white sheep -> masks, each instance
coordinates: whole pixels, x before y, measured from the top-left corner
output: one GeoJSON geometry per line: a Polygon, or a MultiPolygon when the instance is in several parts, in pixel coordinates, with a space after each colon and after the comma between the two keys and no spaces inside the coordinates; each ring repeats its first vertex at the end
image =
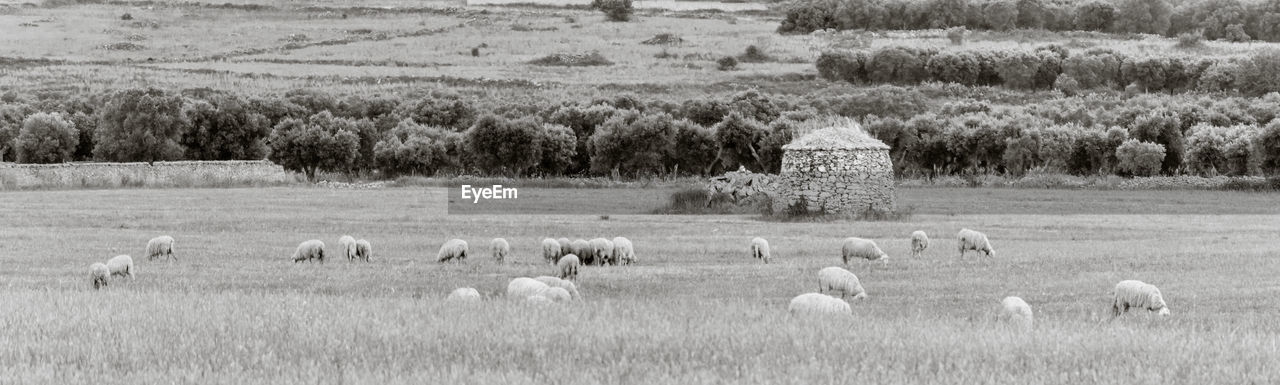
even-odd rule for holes
{"type": "Polygon", "coordinates": [[[559,279],[576,280],[580,266],[580,259],[575,255],[569,254],[561,257],[557,263],[559,274],[559,279]]]}
{"type": "Polygon", "coordinates": [[[911,245],[912,257],[919,257],[929,247],[930,241],[927,235],[924,231],[914,231],[911,235],[911,245]]]}
{"type": "Polygon", "coordinates": [[[1001,302],[1002,308],[999,319],[1002,322],[1025,329],[1031,329],[1033,325],[1033,313],[1031,308],[1021,297],[1011,296],[1004,298],[1001,302]]]}
{"type": "Polygon", "coordinates": [[[964,228],[957,233],[958,247],[962,259],[967,250],[972,250],[985,253],[989,257],[994,257],[994,252],[986,235],[980,232],[964,228]]]}
{"type": "Polygon", "coordinates": [[[364,239],[356,240],[355,247],[356,245],[356,258],[364,260],[365,262],[369,262],[371,259],[372,251],[370,242],[364,239]]]}
{"type": "Polygon", "coordinates": [[[880,260],[884,263],[887,263],[888,255],[880,249],[873,240],[853,237],[849,237],[843,241],[841,252],[843,262],[847,265],[851,259],[858,258],[866,259],[870,261],[880,260]]]}
{"type": "Polygon", "coordinates": [[[110,259],[106,262],[106,266],[108,269],[111,276],[128,276],[131,280],[135,279],[135,271],[132,258],[128,255],[119,255],[110,259]]]}
{"type": "Polygon", "coordinates": [[[339,244],[348,260],[352,260],[356,258],[356,239],[349,235],[344,235],[339,238],[339,244]]]}
{"type": "Polygon", "coordinates": [[[548,276],[539,276],[534,279],[547,285],[553,288],[561,288],[568,292],[572,298],[576,299],[580,298],[580,295],[575,284],[570,281],[556,277],[548,276]]]}
{"type": "Polygon", "coordinates": [[[558,287],[551,287],[540,295],[554,302],[567,302],[572,300],[571,294],[566,290],[562,288],[558,287]]]}
{"type": "Polygon", "coordinates": [[[590,241],[590,245],[593,257],[593,264],[600,265],[612,264],[616,265],[617,261],[613,257],[613,253],[614,245],[610,240],[602,238],[595,238],[590,241]]]}
{"type": "Polygon", "coordinates": [[[581,239],[576,239],[570,243],[570,253],[578,256],[583,264],[589,265],[593,263],[593,258],[594,254],[592,251],[591,245],[588,241],[581,239]]]}
{"type": "Polygon", "coordinates": [[[839,297],[842,299],[849,297],[856,300],[866,298],[867,294],[856,275],[849,271],[840,267],[832,267],[822,268],[818,273],[819,289],[819,293],[826,294],[834,292],[839,293],[839,297]]]}
{"type": "Polygon", "coordinates": [[[503,238],[495,238],[490,242],[491,252],[496,262],[500,264],[503,263],[506,257],[510,252],[510,244],[503,238]]]}
{"type": "Polygon", "coordinates": [[[635,263],[636,259],[633,245],[630,240],[624,237],[615,237],[612,241],[614,246],[613,253],[613,257],[619,264],[628,265],[635,263]]]}
{"type": "Polygon", "coordinates": [[[559,238],[555,240],[560,246],[560,253],[557,258],[568,254],[572,254],[572,249],[570,240],[566,238],[559,238]]]}
{"type": "Polygon", "coordinates": [[[1168,316],[1170,312],[1160,291],[1156,286],[1135,280],[1126,280],[1118,283],[1114,290],[1114,300],[1112,308],[1112,320],[1133,308],[1147,309],[1149,311],[1157,311],[1160,316],[1168,316]]]}
{"type": "Polygon", "coordinates": [[[166,235],[154,238],[149,241],[146,249],[148,257],[148,260],[153,260],[161,256],[165,256],[167,262],[169,258],[178,259],[173,254],[174,238],[166,235]]]}
{"type": "Polygon", "coordinates": [[[769,243],[765,239],[758,237],[751,239],[751,252],[753,258],[760,259],[765,263],[769,263],[771,257],[771,253],[769,243]]]}
{"type": "Polygon", "coordinates": [[[532,278],[524,277],[518,277],[509,282],[506,293],[509,298],[522,298],[534,296],[539,296],[550,288],[548,285],[532,278]]]}
{"type": "Polygon", "coordinates": [[[459,262],[463,262],[467,256],[468,250],[468,246],[465,241],[458,239],[453,239],[442,244],[438,253],[437,260],[442,263],[452,260],[459,262]]]}
{"type": "Polygon", "coordinates": [[[852,310],[848,303],[838,298],[819,293],[807,293],[795,297],[790,301],[789,308],[789,312],[794,315],[852,315],[852,310]]]}
{"type": "Polygon", "coordinates": [[[562,254],[562,245],[557,240],[550,238],[545,238],[542,242],[542,252],[544,259],[547,263],[555,264],[564,254],[562,254]]]}
{"type": "Polygon", "coordinates": [[[91,282],[95,290],[108,285],[108,279],[111,274],[110,270],[105,264],[99,263],[95,263],[90,266],[91,276],[91,282]]]}
{"type": "Polygon", "coordinates": [[[295,263],[305,261],[317,260],[321,263],[324,263],[325,251],[325,244],[320,240],[314,239],[300,243],[293,254],[292,258],[295,263]]]}
{"type": "Polygon", "coordinates": [[[482,298],[480,294],[476,289],[468,287],[459,288],[450,293],[447,299],[448,301],[471,302],[476,302],[481,301],[482,298]]]}

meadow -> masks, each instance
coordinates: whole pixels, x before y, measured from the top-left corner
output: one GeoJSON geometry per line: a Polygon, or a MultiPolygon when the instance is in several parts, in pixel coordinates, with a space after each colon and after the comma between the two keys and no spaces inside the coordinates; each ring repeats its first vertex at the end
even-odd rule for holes
{"type": "Polygon", "coordinates": [[[748,216],[652,216],[623,189],[563,189],[565,203],[598,207],[595,215],[549,213],[533,215],[448,215],[443,188],[401,188],[359,191],[304,187],[247,189],[174,189],[5,192],[0,208],[0,382],[29,384],[118,383],[387,383],[532,384],[877,383],[1137,384],[1270,383],[1280,381],[1280,324],[1275,323],[1280,216],[1273,195],[1241,192],[900,188],[899,204],[913,207],[913,215],[897,222],[763,222],[748,216]],[[551,274],[538,255],[537,243],[543,236],[588,238],[619,235],[633,239],[641,262],[634,266],[584,268],[579,280],[582,302],[546,307],[506,301],[501,294],[511,277],[551,274]],[[849,319],[803,319],[786,314],[790,297],[815,290],[817,269],[839,264],[839,240],[850,235],[876,239],[891,257],[886,266],[856,261],[848,268],[858,274],[872,297],[855,303],[849,319]],[[1122,279],[1139,279],[1160,286],[1174,314],[1166,319],[1139,312],[1108,323],[1109,289],[1122,279]],[[315,237],[328,243],[331,256],[342,233],[371,240],[375,250],[370,264],[333,259],[323,264],[293,264],[288,258],[297,242],[315,237]],[[135,255],[137,280],[115,278],[104,291],[91,290],[86,267],[116,254],[135,255]],[[1028,332],[1008,330],[993,321],[1000,298],[1020,295],[1037,311],[1036,327],[1028,332]],[[997,251],[994,258],[956,257],[953,235],[962,226],[986,231],[997,251]],[[141,255],[147,239],[163,233],[176,237],[177,262],[147,261],[141,255]],[[469,241],[473,254],[465,264],[435,264],[435,248],[451,237],[469,241]],[[492,297],[483,303],[461,306],[443,301],[448,291],[467,285],[492,297]],[[769,237],[776,261],[767,265],[748,258],[747,242],[753,236],[769,237]],[[497,266],[487,254],[487,241],[500,236],[512,242],[514,261],[497,266]],[[935,242],[923,257],[910,258],[908,234],[917,228],[928,232],[935,242]]]}

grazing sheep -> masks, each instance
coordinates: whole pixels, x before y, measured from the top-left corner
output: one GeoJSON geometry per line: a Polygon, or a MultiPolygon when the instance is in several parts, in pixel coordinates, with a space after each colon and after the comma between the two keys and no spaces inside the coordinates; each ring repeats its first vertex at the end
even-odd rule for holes
{"type": "Polygon", "coordinates": [[[546,284],[533,278],[523,277],[519,277],[510,281],[506,292],[508,297],[513,298],[521,298],[535,296],[539,296],[551,288],[546,284]]]}
{"type": "Polygon", "coordinates": [[[612,241],[614,246],[613,253],[613,257],[615,261],[624,265],[629,265],[636,262],[635,252],[632,244],[630,240],[624,237],[615,237],[612,241]]]}
{"type": "Polygon", "coordinates": [[[559,270],[559,279],[576,280],[579,271],[580,261],[576,255],[568,254],[563,257],[556,263],[559,270]]]}
{"type": "Polygon", "coordinates": [[[844,240],[842,246],[842,261],[847,265],[851,259],[856,258],[866,259],[870,261],[880,260],[887,263],[888,256],[876,244],[873,240],[851,237],[844,240]]]}
{"type": "Polygon", "coordinates": [[[1159,316],[1167,316],[1171,313],[1164,300],[1160,291],[1156,286],[1135,280],[1127,280],[1119,282],[1115,287],[1112,314],[1112,320],[1133,308],[1140,308],[1158,312],[1159,316]]]}
{"type": "Polygon", "coordinates": [[[500,264],[504,262],[505,258],[510,252],[510,244],[503,238],[494,238],[491,242],[491,252],[496,262],[500,264]]]}
{"type": "Polygon", "coordinates": [[[561,288],[568,292],[572,298],[579,299],[580,295],[574,283],[565,279],[549,276],[539,276],[534,279],[547,285],[553,288],[561,288]]]}
{"type": "Polygon", "coordinates": [[[368,263],[371,259],[372,252],[370,242],[364,239],[356,240],[355,247],[356,245],[356,259],[361,259],[368,263]]]}
{"type": "Polygon", "coordinates": [[[91,274],[91,282],[95,290],[108,285],[108,279],[111,274],[110,270],[105,264],[99,263],[95,263],[90,266],[91,274]]]}
{"type": "Polygon", "coordinates": [[[477,302],[483,300],[480,294],[476,289],[468,287],[459,288],[450,293],[447,299],[448,301],[469,302],[477,302]]]}
{"type": "Polygon", "coordinates": [[[153,260],[163,255],[168,262],[169,258],[178,259],[173,254],[174,238],[166,235],[154,238],[149,241],[146,249],[148,257],[148,260],[153,260]]]}
{"type": "Polygon", "coordinates": [[[852,310],[848,303],[838,298],[819,293],[807,293],[795,297],[790,301],[789,308],[789,312],[794,315],[852,315],[852,310]]]}
{"type": "Polygon", "coordinates": [[[912,257],[919,257],[929,246],[929,239],[927,235],[924,231],[914,231],[911,235],[911,243],[912,257]]]}
{"type": "Polygon", "coordinates": [[[581,239],[576,239],[570,243],[570,253],[578,256],[583,264],[588,265],[592,264],[594,255],[590,244],[588,241],[581,239]]]}
{"type": "Polygon", "coordinates": [[[340,236],[339,243],[344,251],[345,256],[350,260],[356,259],[356,240],[352,236],[346,235],[340,236]]]}
{"type": "Polygon", "coordinates": [[[1033,313],[1031,308],[1021,297],[1010,296],[1005,298],[1001,301],[1002,307],[1002,311],[999,318],[1000,321],[1025,329],[1031,329],[1033,325],[1033,313]]]}
{"type": "Polygon", "coordinates": [[[616,265],[617,261],[613,257],[613,251],[614,247],[613,242],[603,238],[595,238],[590,241],[590,245],[594,259],[593,263],[599,265],[611,264],[616,265]]]}
{"type": "Polygon", "coordinates": [[[866,298],[867,294],[856,275],[849,271],[840,267],[828,267],[820,270],[818,274],[819,286],[819,293],[826,294],[832,292],[838,292],[841,299],[848,297],[856,300],[866,298]]]}
{"type": "Polygon", "coordinates": [[[131,280],[135,279],[133,261],[129,255],[119,255],[112,258],[106,262],[106,266],[108,269],[111,276],[128,276],[131,280]]]}
{"type": "Polygon", "coordinates": [[[768,243],[765,239],[758,237],[752,239],[751,244],[752,258],[762,259],[764,263],[768,264],[771,257],[770,247],[768,243]]]}
{"type": "Polygon", "coordinates": [[[570,240],[566,238],[559,238],[555,240],[560,246],[560,253],[558,257],[562,257],[565,255],[572,254],[572,249],[570,240]]]}
{"type": "Polygon", "coordinates": [[[567,290],[559,287],[550,287],[549,289],[541,294],[541,296],[551,300],[554,302],[567,302],[573,299],[571,295],[567,290]]]}
{"type": "Polygon", "coordinates": [[[317,260],[321,263],[324,263],[325,251],[325,244],[320,240],[315,239],[301,242],[294,253],[292,258],[295,263],[300,262],[305,260],[309,262],[313,259],[317,260]]]}
{"type": "Polygon", "coordinates": [[[957,234],[959,252],[962,259],[966,250],[971,250],[983,252],[989,257],[993,257],[994,253],[986,234],[965,228],[957,234]]]}
{"type": "Polygon", "coordinates": [[[452,260],[459,262],[463,262],[467,256],[468,246],[465,241],[458,239],[453,239],[444,243],[439,250],[437,258],[439,263],[443,263],[452,260]]]}
{"type": "Polygon", "coordinates": [[[550,238],[545,238],[542,242],[542,250],[544,259],[549,263],[554,264],[563,256],[562,251],[562,245],[557,240],[550,238]]]}

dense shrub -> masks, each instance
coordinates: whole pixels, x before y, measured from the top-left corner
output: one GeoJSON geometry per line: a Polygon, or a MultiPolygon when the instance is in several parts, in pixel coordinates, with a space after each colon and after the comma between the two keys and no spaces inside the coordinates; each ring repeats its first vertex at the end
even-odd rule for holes
{"type": "Polygon", "coordinates": [[[415,175],[430,176],[443,169],[460,165],[458,147],[463,140],[461,134],[444,129],[420,125],[407,119],[402,121],[374,146],[374,153],[378,169],[388,176],[415,175]]]}
{"type": "Polygon", "coordinates": [[[1165,147],[1156,143],[1145,142],[1134,139],[1129,139],[1116,148],[1116,154],[1118,161],[1118,170],[1135,176],[1149,176],[1156,175],[1160,170],[1162,161],[1165,157],[1165,147]]]}
{"type": "Polygon", "coordinates": [[[725,103],[721,101],[713,99],[691,99],[685,101],[680,108],[679,116],[683,117],[697,124],[705,126],[711,126],[721,121],[730,111],[730,107],[725,103]]]}
{"type": "Polygon", "coordinates": [[[612,117],[618,110],[610,105],[594,105],[585,108],[577,106],[562,106],[555,110],[547,119],[548,123],[569,127],[573,132],[577,142],[572,164],[566,169],[566,173],[577,174],[585,172],[590,168],[590,159],[591,155],[588,145],[591,137],[599,126],[612,117]]]}
{"type": "Polygon", "coordinates": [[[7,161],[12,161],[16,159],[16,155],[13,147],[14,141],[19,134],[25,120],[28,115],[34,113],[34,109],[25,104],[13,103],[0,104],[0,162],[7,161]]]}
{"type": "Polygon", "coordinates": [[[530,119],[510,120],[492,115],[485,115],[477,120],[475,124],[465,133],[466,159],[467,163],[484,173],[511,176],[525,175],[542,161],[541,146],[542,133],[541,127],[537,122],[530,119]]]}
{"type": "Polygon", "coordinates": [[[1258,135],[1256,142],[1256,149],[1260,169],[1265,175],[1274,176],[1280,175],[1280,120],[1276,120],[1267,125],[1258,135]]]}
{"type": "Polygon", "coordinates": [[[187,123],[182,114],[182,98],[178,95],[154,88],[118,91],[103,108],[95,135],[94,155],[97,160],[123,162],[150,162],[180,159],[185,151],[179,141],[187,123]]]}
{"type": "Polygon", "coordinates": [[[1175,173],[1182,164],[1185,148],[1180,119],[1176,113],[1167,109],[1161,108],[1141,116],[1137,117],[1129,128],[1130,137],[1140,141],[1155,143],[1161,145],[1165,156],[1161,163],[1160,171],[1169,174],[1175,173]]]}
{"type": "Polygon", "coordinates": [[[357,122],[348,119],[335,117],[327,110],[304,119],[288,118],[282,121],[274,127],[268,141],[268,145],[271,149],[269,159],[289,170],[304,172],[309,180],[315,181],[316,171],[348,172],[359,157],[360,140],[357,132],[357,122]]]}
{"type": "Polygon", "coordinates": [[[270,132],[267,117],[254,111],[248,102],[234,95],[222,93],[209,96],[207,100],[188,99],[183,106],[183,114],[187,120],[186,128],[179,141],[185,148],[186,158],[204,160],[248,160],[263,159],[267,152],[265,141],[270,132]]]}
{"type": "Polygon", "coordinates": [[[415,100],[407,101],[398,106],[394,113],[395,120],[411,119],[415,122],[422,125],[447,128],[460,132],[468,129],[476,119],[477,113],[472,105],[454,94],[436,92],[415,100]]]}
{"type": "Polygon", "coordinates": [[[737,69],[738,61],[737,59],[731,56],[724,56],[716,61],[717,65],[717,69],[721,71],[728,71],[737,69]]]}
{"type": "Polygon", "coordinates": [[[30,115],[25,118],[22,128],[14,143],[18,163],[60,163],[72,160],[79,141],[79,135],[73,123],[65,118],[61,113],[45,113],[41,112],[30,115]]]}
{"type": "Polygon", "coordinates": [[[911,48],[901,47],[887,47],[878,50],[873,53],[865,65],[868,79],[873,82],[880,83],[914,84],[926,80],[928,73],[925,68],[925,61],[921,58],[928,52],[911,48]]]}
{"type": "Polygon", "coordinates": [[[1118,0],[1113,27],[1119,32],[1163,34],[1170,28],[1170,19],[1174,10],[1166,0],[1118,0]]]}
{"type": "Polygon", "coordinates": [[[943,82],[954,83],[971,86],[977,84],[982,68],[977,58],[969,52],[942,52],[929,58],[924,66],[933,79],[943,82]]]}
{"type": "Polygon", "coordinates": [[[841,0],[799,0],[786,5],[784,18],[776,31],[780,33],[809,33],[819,29],[836,28],[840,25],[836,16],[836,11],[840,8],[841,0]]]}
{"type": "Polygon", "coordinates": [[[621,22],[629,21],[634,12],[634,8],[631,0],[592,0],[592,7],[603,12],[610,21],[621,22]]]}
{"type": "Polygon", "coordinates": [[[543,175],[561,175],[573,165],[578,141],[572,129],[565,126],[554,124],[543,124],[539,141],[541,158],[534,171],[543,175]]]}
{"type": "Polygon", "coordinates": [[[620,174],[633,176],[661,174],[664,170],[664,161],[670,160],[676,129],[671,116],[664,113],[644,114],[631,110],[619,112],[599,127],[590,139],[591,163],[591,173],[603,175],[616,171],[620,174]]]}
{"type": "Polygon", "coordinates": [[[668,163],[679,173],[698,175],[709,175],[717,160],[718,150],[713,130],[686,120],[675,121],[674,128],[674,150],[669,155],[668,163]]]}
{"type": "Polygon", "coordinates": [[[313,89],[296,89],[288,92],[284,95],[286,100],[307,110],[307,115],[313,115],[321,112],[328,111],[332,114],[338,114],[339,108],[339,100],[334,96],[325,91],[313,89]]]}
{"type": "Polygon", "coordinates": [[[715,125],[713,129],[720,157],[726,164],[726,168],[733,169],[740,165],[754,172],[762,172],[765,168],[758,151],[762,141],[768,134],[765,126],[753,119],[745,117],[741,113],[734,112],[725,117],[721,122],[715,125]]]}

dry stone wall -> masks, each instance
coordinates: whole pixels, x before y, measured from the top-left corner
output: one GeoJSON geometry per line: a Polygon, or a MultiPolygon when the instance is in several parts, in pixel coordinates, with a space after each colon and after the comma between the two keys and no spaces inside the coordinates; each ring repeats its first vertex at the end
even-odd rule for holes
{"type": "Polygon", "coordinates": [[[774,210],[785,209],[804,196],[810,211],[822,209],[829,213],[855,212],[869,208],[879,210],[894,210],[894,184],[891,159],[886,149],[850,149],[828,150],[790,149],[784,154],[774,202],[774,210]]]}

